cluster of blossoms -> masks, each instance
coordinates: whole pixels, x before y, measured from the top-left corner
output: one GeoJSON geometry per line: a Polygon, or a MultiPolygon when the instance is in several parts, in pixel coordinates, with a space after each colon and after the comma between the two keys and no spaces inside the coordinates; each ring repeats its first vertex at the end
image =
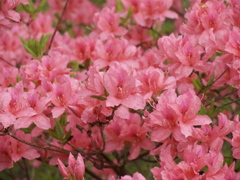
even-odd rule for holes
{"type": "Polygon", "coordinates": [[[24,163],[24,173],[13,178],[31,178],[27,165],[37,167],[43,164],[57,165],[61,174],[65,179],[77,180],[90,179],[105,180],[144,180],[148,179],[163,180],[195,180],[202,179],[235,180],[240,179],[240,123],[239,119],[240,107],[240,1],[236,0],[103,0],[95,1],[91,0],[0,0],[0,150],[0,175],[5,176],[14,165],[24,163]]]}

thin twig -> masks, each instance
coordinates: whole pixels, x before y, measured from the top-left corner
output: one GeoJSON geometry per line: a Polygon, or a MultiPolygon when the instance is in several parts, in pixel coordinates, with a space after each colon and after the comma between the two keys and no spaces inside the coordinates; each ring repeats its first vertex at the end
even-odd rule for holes
{"type": "Polygon", "coordinates": [[[7,61],[1,57],[0,58],[1,60],[9,65],[13,67],[15,67],[15,66],[7,61]]]}
{"type": "Polygon", "coordinates": [[[91,176],[98,180],[104,180],[102,178],[91,171],[89,169],[85,168],[85,172],[91,176]]]}
{"type": "MultiPolygon", "coordinates": [[[[237,89],[229,93],[224,95],[224,97],[226,97],[233,94],[238,91],[237,89]]],[[[223,99],[222,95],[220,98],[214,99],[214,102],[218,102],[219,100],[223,99]]],[[[209,107],[207,106],[211,105],[211,103],[208,103],[208,105],[207,103],[205,107],[209,107]]]]}
{"type": "Polygon", "coordinates": [[[103,146],[101,151],[104,152],[105,150],[106,144],[103,132],[102,126],[99,126],[100,131],[103,143],[103,146]]]}
{"type": "Polygon", "coordinates": [[[62,20],[64,14],[66,10],[68,4],[70,0],[67,0],[65,4],[60,18],[59,19],[54,31],[50,41],[48,49],[44,52],[44,55],[47,55],[50,50],[54,39],[59,26],[62,20]]]}
{"type": "Polygon", "coordinates": [[[69,154],[69,151],[62,149],[55,149],[47,147],[41,146],[34,144],[31,143],[21,139],[9,133],[8,135],[13,138],[21,142],[30,146],[38,148],[47,150],[52,151],[53,151],[65,154],[69,154]]]}
{"type": "Polygon", "coordinates": [[[27,180],[30,180],[28,169],[26,163],[25,159],[23,157],[23,161],[25,172],[26,170],[26,175],[27,177],[26,176],[27,180]]]}
{"type": "Polygon", "coordinates": [[[151,30],[160,37],[161,37],[161,33],[160,33],[153,28],[154,27],[151,28],[143,26],[141,27],[145,29],[151,30]]]}
{"type": "Polygon", "coordinates": [[[210,84],[206,86],[201,88],[199,92],[196,94],[198,95],[206,88],[211,86],[212,85],[217,81],[228,71],[229,67],[227,67],[217,79],[216,77],[216,80],[211,83],[210,84]]]}
{"type": "Polygon", "coordinates": [[[236,99],[238,100],[235,100],[231,102],[224,104],[218,107],[218,108],[222,108],[221,107],[229,105],[235,102],[236,102],[240,101],[240,99],[236,99]]]}

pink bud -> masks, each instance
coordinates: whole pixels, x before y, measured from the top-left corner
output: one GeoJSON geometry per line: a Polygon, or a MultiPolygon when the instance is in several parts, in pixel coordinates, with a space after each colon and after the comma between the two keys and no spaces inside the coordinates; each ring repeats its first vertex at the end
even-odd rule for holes
{"type": "Polygon", "coordinates": [[[62,176],[65,178],[68,178],[68,170],[67,169],[60,159],[58,159],[58,167],[62,176]]]}
{"type": "Polygon", "coordinates": [[[76,161],[73,155],[70,153],[69,155],[68,162],[68,166],[71,176],[74,177],[74,174],[76,173],[74,173],[76,161]]]}
{"type": "Polygon", "coordinates": [[[76,179],[78,180],[82,180],[84,175],[85,169],[85,167],[83,159],[81,155],[79,153],[78,155],[75,166],[75,171],[76,179]]]}

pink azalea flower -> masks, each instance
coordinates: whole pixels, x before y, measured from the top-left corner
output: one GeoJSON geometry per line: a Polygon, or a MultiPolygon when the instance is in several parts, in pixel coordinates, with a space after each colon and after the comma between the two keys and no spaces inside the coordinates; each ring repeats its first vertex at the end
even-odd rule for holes
{"type": "Polygon", "coordinates": [[[130,154],[128,158],[129,160],[136,159],[140,153],[141,149],[152,150],[155,146],[153,142],[148,138],[146,137],[147,131],[148,133],[147,128],[141,125],[142,123],[139,115],[137,114],[131,114],[130,118],[127,121],[126,119],[127,125],[123,130],[120,136],[124,141],[129,142],[132,144],[130,150],[130,154]]]}
{"type": "Polygon", "coordinates": [[[29,125],[33,123],[38,127],[41,129],[48,129],[51,127],[50,120],[43,112],[46,108],[47,105],[50,101],[50,99],[45,97],[39,97],[35,91],[33,90],[28,92],[27,103],[29,105],[25,110],[24,112],[18,113],[17,117],[19,117],[17,121],[15,122],[14,127],[17,129],[21,128],[25,128],[29,127],[29,125]]]}
{"type": "MultiPolygon", "coordinates": [[[[10,140],[11,144],[12,154],[11,153],[12,159],[15,162],[19,161],[22,157],[30,160],[35,159],[39,157],[40,157],[40,155],[37,151],[37,150],[32,147],[21,142],[15,139],[11,138],[10,140]]],[[[16,136],[19,138],[28,142],[31,142],[31,135],[29,134],[25,134],[21,131],[17,131],[16,136]]]]}
{"type": "Polygon", "coordinates": [[[95,23],[100,31],[100,38],[103,40],[105,40],[113,35],[120,36],[126,35],[125,34],[129,31],[123,27],[119,26],[120,24],[120,19],[119,14],[115,13],[115,9],[114,8],[110,9],[106,7],[107,8],[101,9],[103,10],[99,13],[95,13],[95,23]]]}
{"type": "Polygon", "coordinates": [[[239,34],[240,36],[240,31],[238,27],[233,27],[233,28],[229,36],[229,39],[225,47],[225,51],[226,51],[236,56],[240,57],[240,41],[239,34]]]}
{"type": "Polygon", "coordinates": [[[231,12],[230,9],[221,2],[216,0],[212,0],[214,1],[208,1],[204,3],[196,2],[192,7],[185,15],[186,20],[187,18],[187,22],[186,24],[181,26],[181,28],[180,32],[183,34],[200,34],[204,31],[206,30],[213,29],[214,31],[215,32],[219,30],[228,28],[232,23],[232,20],[230,16],[231,12]]]}
{"type": "Polygon", "coordinates": [[[98,66],[100,70],[101,69],[104,68],[109,65],[116,61],[123,62],[132,66],[135,65],[136,67],[137,63],[136,64],[135,60],[138,56],[139,50],[134,46],[129,44],[129,43],[126,39],[110,38],[108,40],[104,42],[100,40],[97,40],[95,47],[95,49],[93,53],[94,55],[93,61],[94,65],[98,66]]]}
{"type": "Polygon", "coordinates": [[[0,121],[2,124],[4,128],[6,128],[13,124],[14,124],[15,120],[16,120],[15,116],[11,113],[9,111],[9,104],[11,101],[11,94],[8,92],[4,92],[4,91],[0,93],[0,121]]]}
{"type": "Polygon", "coordinates": [[[14,21],[19,22],[20,20],[20,16],[17,12],[13,10],[19,3],[19,0],[4,0],[0,2],[1,3],[0,6],[0,26],[10,27],[11,25],[11,23],[6,19],[10,19],[14,21]]]}
{"type": "Polygon", "coordinates": [[[138,83],[136,79],[130,74],[131,72],[128,67],[123,65],[119,63],[114,63],[105,74],[104,77],[104,85],[106,89],[109,94],[106,101],[106,106],[108,107],[112,107],[117,106],[121,104],[126,107],[131,108],[136,110],[138,109],[142,109],[145,107],[145,103],[142,97],[138,92],[137,89],[138,83]]]}
{"type": "Polygon", "coordinates": [[[125,141],[121,136],[124,130],[124,128],[127,128],[127,124],[125,120],[118,117],[114,117],[114,118],[104,129],[104,134],[107,136],[105,152],[110,152],[114,150],[122,150],[124,147],[124,141],[125,141]]]}
{"type": "Polygon", "coordinates": [[[233,157],[237,159],[240,159],[240,132],[239,134],[240,130],[239,116],[236,116],[235,119],[235,129],[232,133],[233,136],[231,144],[232,144],[232,147],[233,157]]]}
{"type": "MultiPolygon", "coordinates": [[[[88,37],[79,37],[81,38],[76,38],[75,41],[70,41],[70,48],[72,49],[72,53],[69,54],[73,57],[70,59],[77,60],[81,63],[86,61],[87,60],[93,59],[94,57],[93,53],[95,48],[96,40],[93,39],[88,37]]],[[[59,46],[62,46],[60,43],[59,46]]]]}
{"type": "Polygon", "coordinates": [[[161,142],[167,138],[173,132],[173,137],[177,140],[182,141],[186,141],[185,137],[191,136],[193,132],[193,126],[209,124],[213,121],[207,116],[197,115],[197,113],[200,109],[200,100],[195,94],[193,90],[189,90],[188,92],[181,95],[178,98],[173,90],[166,90],[159,98],[158,103],[156,107],[156,111],[155,111],[149,115],[148,123],[152,129],[152,133],[151,137],[153,141],[161,142]]]}
{"type": "Polygon", "coordinates": [[[163,90],[169,89],[173,89],[174,88],[176,84],[175,79],[174,77],[169,77],[164,75],[164,72],[160,69],[150,67],[138,73],[140,74],[137,76],[137,80],[138,78],[142,84],[139,87],[141,93],[147,101],[151,99],[151,96],[156,95],[163,90]]]}
{"type": "Polygon", "coordinates": [[[161,24],[166,18],[170,18],[173,19],[178,18],[178,15],[174,12],[170,10],[170,8],[172,5],[173,1],[171,0],[167,1],[159,0],[152,0],[148,1],[144,0],[137,1],[133,0],[126,0],[122,1],[126,9],[130,8],[132,5],[133,9],[133,16],[138,25],[150,27],[152,26],[154,21],[158,22],[161,24]]]}
{"type": "Polygon", "coordinates": [[[5,169],[12,168],[13,166],[13,161],[11,155],[12,154],[10,138],[9,136],[1,136],[0,139],[1,146],[0,147],[0,172],[4,170],[5,169]]]}

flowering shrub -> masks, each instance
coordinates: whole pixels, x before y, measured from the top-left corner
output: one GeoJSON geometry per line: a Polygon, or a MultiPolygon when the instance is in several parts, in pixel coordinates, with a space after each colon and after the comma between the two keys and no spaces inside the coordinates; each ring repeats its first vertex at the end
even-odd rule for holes
{"type": "Polygon", "coordinates": [[[240,179],[240,123],[239,119],[240,107],[240,28],[240,1],[234,0],[97,0],[0,0],[0,151],[0,177],[7,179],[50,179],[48,178],[61,179],[60,173],[64,179],[74,180],[93,179],[102,180],[106,179],[113,180],[195,180],[202,179],[235,180],[240,179]]]}

